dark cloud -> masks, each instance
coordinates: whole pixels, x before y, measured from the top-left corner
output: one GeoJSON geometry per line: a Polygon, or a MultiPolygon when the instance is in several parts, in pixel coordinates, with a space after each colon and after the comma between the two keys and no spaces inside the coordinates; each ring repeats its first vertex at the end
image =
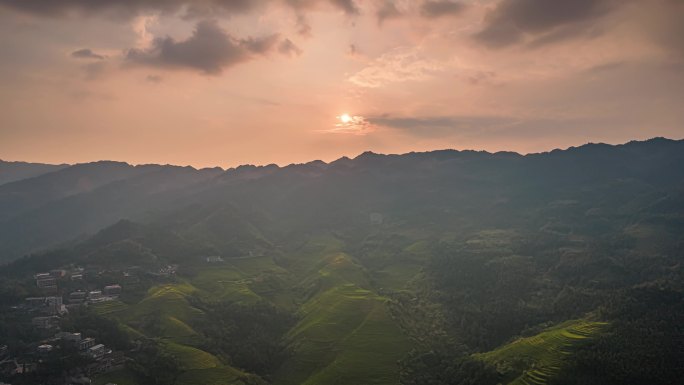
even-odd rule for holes
{"type": "MultiPolygon", "coordinates": [[[[277,33],[263,37],[256,38],[250,37],[238,41],[239,45],[246,50],[247,53],[261,55],[267,54],[273,50],[279,40],[277,33]]],[[[213,22],[209,22],[209,26],[214,29],[210,33],[214,33],[217,31],[221,33],[226,37],[230,37],[213,22]]],[[[200,27],[203,23],[198,24],[198,31],[200,27]]]]}
{"type": "Polygon", "coordinates": [[[312,29],[310,24],[307,18],[304,14],[298,12],[297,16],[296,25],[297,33],[302,36],[305,37],[311,37],[311,31],[312,29]]]}
{"type": "MultiPolygon", "coordinates": [[[[281,0],[296,11],[300,13],[303,11],[311,10],[316,8],[322,4],[328,4],[340,10],[344,11],[345,14],[350,15],[357,15],[361,12],[354,0],[281,0]]],[[[277,0],[270,0],[275,1],[277,0]]]]}
{"type": "Polygon", "coordinates": [[[355,15],[359,14],[359,10],[357,6],[353,0],[328,0],[332,3],[331,4],[338,8],[342,10],[348,15],[355,15]]]}
{"type": "Polygon", "coordinates": [[[395,117],[388,115],[380,115],[382,116],[369,117],[365,120],[374,125],[403,130],[417,136],[433,137],[434,136],[442,136],[466,130],[480,129],[508,123],[512,120],[510,118],[471,116],[439,116],[417,117],[395,117]]]}
{"type": "Polygon", "coordinates": [[[355,0],[0,0],[0,13],[6,9],[24,12],[45,17],[86,17],[97,16],[122,20],[129,20],[138,16],[153,14],[160,14],[164,16],[178,16],[186,20],[199,20],[241,14],[255,13],[263,10],[268,4],[280,4],[290,8],[296,15],[296,26],[299,36],[311,37],[311,26],[307,17],[307,13],[324,7],[339,9],[349,16],[358,16],[361,12],[355,0]]]}
{"type": "Polygon", "coordinates": [[[91,49],[85,48],[86,49],[82,49],[72,52],[71,55],[73,58],[82,59],[89,59],[104,60],[106,57],[103,55],[98,54],[92,51],[91,49]]]}
{"type": "Polygon", "coordinates": [[[14,9],[25,12],[46,16],[58,16],[104,14],[120,17],[133,17],[142,13],[159,12],[166,14],[182,13],[185,18],[200,18],[213,17],[227,13],[244,13],[252,11],[268,3],[279,2],[287,4],[296,10],[309,9],[321,3],[328,3],[350,15],[359,15],[359,9],[353,0],[0,0],[0,6],[14,9]]]}
{"type": "Polygon", "coordinates": [[[228,34],[214,21],[200,21],[192,35],[187,40],[179,41],[169,37],[155,39],[151,48],[147,49],[130,49],[126,55],[126,61],[133,64],[137,64],[160,67],[194,69],[199,70],[207,74],[219,74],[223,69],[252,59],[256,56],[264,55],[274,50],[279,40],[277,34],[259,38],[236,39],[228,34]]]}
{"type": "Polygon", "coordinates": [[[289,39],[286,39],[281,41],[278,47],[278,51],[282,54],[288,56],[297,56],[301,55],[303,51],[289,39]]]}
{"type": "Polygon", "coordinates": [[[381,25],[387,20],[401,17],[402,13],[398,9],[395,4],[392,0],[387,0],[376,10],[376,15],[379,25],[381,25]]]}
{"type": "Polygon", "coordinates": [[[0,5],[31,13],[49,16],[65,16],[73,14],[84,14],[109,13],[124,17],[131,17],[144,12],[150,12],[175,13],[184,10],[188,16],[204,16],[224,12],[246,12],[261,4],[264,0],[178,0],[120,0],[116,1],[110,0],[0,0],[0,5]]]}
{"type": "MultiPolygon", "coordinates": [[[[535,39],[543,39],[545,34],[553,34],[559,27],[565,30],[549,36],[548,43],[576,36],[584,32],[584,28],[579,27],[571,28],[580,24],[591,26],[590,22],[606,14],[613,9],[616,4],[614,0],[579,0],[565,1],[537,0],[501,0],[486,16],[483,29],[474,36],[477,40],[490,47],[495,48],[507,46],[524,41],[530,36],[535,39]]],[[[545,40],[541,40],[542,45],[545,40]]]]}
{"type": "Polygon", "coordinates": [[[570,129],[583,122],[581,120],[563,119],[528,119],[506,116],[433,116],[411,117],[395,117],[387,115],[366,118],[367,122],[374,125],[400,130],[417,137],[431,138],[450,137],[462,135],[472,136],[483,135],[497,135],[507,132],[524,133],[531,135],[535,133],[538,134],[547,130],[551,127],[556,128],[570,129]]]}
{"type": "Polygon", "coordinates": [[[251,11],[257,8],[267,1],[261,0],[211,0],[189,1],[186,0],[185,11],[185,18],[195,18],[212,17],[222,13],[243,13],[251,11]]]}
{"type": "Polygon", "coordinates": [[[450,16],[459,14],[465,9],[465,5],[459,2],[446,0],[429,0],[424,2],[421,6],[421,15],[428,18],[435,18],[445,16],[450,16]]]}

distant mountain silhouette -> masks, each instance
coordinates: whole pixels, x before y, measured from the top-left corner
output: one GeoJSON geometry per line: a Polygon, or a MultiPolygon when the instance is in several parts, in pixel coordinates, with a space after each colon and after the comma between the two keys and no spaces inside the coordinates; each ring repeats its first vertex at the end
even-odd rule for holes
{"type": "Polygon", "coordinates": [[[682,224],[684,204],[684,141],[657,138],[618,145],[594,144],[537,154],[524,155],[508,152],[461,151],[447,150],[396,155],[385,155],[366,152],[352,159],[344,158],[328,163],[319,161],[287,166],[242,166],[229,170],[153,165],[136,166],[115,162],[99,162],[75,165],[0,186],[0,257],[5,261],[95,232],[123,219],[158,225],[191,238],[201,238],[203,243],[226,255],[241,253],[247,245],[267,248],[280,239],[298,236],[323,229],[355,236],[363,233],[372,225],[368,215],[379,212],[384,218],[383,225],[401,228],[405,223],[428,232],[442,233],[492,223],[512,223],[541,227],[552,222],[560,209],[574,212],[561,226],[569,231],[599,231],[604,226],[618,226],[630,220],[668,220],[682,224]]]}
{"type": "Polygon", "coordinates": [[[47,173],[59,170],[68,167],[66,164],[56,165],[37,163],[19,162],[11,162],[0,160],[0,185],[24,179],[35,177],[47,173]]]}

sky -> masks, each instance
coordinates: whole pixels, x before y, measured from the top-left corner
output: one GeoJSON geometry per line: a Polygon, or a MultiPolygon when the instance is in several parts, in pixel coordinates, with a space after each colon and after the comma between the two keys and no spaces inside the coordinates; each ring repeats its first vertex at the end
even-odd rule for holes
{"type": "Polygon", "coordinates": [[[661,136],[677,139],[684,138],[684,0],[142,0],[0,0],[0,159],[55,163],[76,163],[107,159],[129,162],[231,167],[242,164],[290,164],[319,159],[327,161],[364,152],[399,153],[451,148],[496,151],[538,152],[595,142],[618,143],[661,136]]]}

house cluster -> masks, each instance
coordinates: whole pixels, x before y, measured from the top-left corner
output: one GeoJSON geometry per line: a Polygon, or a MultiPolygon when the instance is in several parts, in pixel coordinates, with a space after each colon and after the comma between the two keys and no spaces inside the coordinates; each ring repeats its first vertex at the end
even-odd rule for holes
{"type": "Polygon", "coordinates": [[[25,299],[24,308],[30,313],[50,316],[63,315],[68,312],[66,307],[63,303],[63,300],[61,296],[49,296],[45,297],[29,297],[25,299]]]}
{"type": "Polygon", "coordinates": [[[49,331],[58,328],[60,316],[67,315],[69,308],[108,301],[118,298],[122,291],[122,287],[117,284],[105,286],[102,290],[82,291],[80,290],[69,293],[68,298],[68,303],[64,304],[62,296],[30,297],[26,298],[24,303],[21,307],[30,314],[34,315],[31,322],[36,329],[49,331]]]}
{"type": "Polygon", "coordinates": [[[99,360],[108,355],[112,354],[112,350],[105,347],[105,345],[97,343],[94,338],[82,338],[81,333],[75,332],[58,332],[53,337],[37,347],[37,353],[40,355],[44,355],[53,351],[55,347],[63,343],[78,350],[79,354],[83,355],[95,360],[99,360]]]}
{"type": "Polygon", "coordinates": [[[69,305],[78,305],[99,303],[117,299],[122,292],[122,288],[120,284],[107,285],[101,290],[95,290],[87,291],[79,290],[69,293],[69,305]]]}
{"type": "MultiPolygon", "coordinates": [[[[84,269],[77,267],[69,270],[59,269],[52,270],[48,273],[38,273],[34,275],[37,286],[47,296],[25,298],[25,302],[16,308],[31,315],[31,324],[43,337],[59,330],[60,318],[68,313],[70,309],[111,300],[118,298],[122,292],[122,286],[118,284],[107,285],[100,289],[92,290],[79,289],[68,293],[58,288],[58,281],[68,278],[73,281],[83,281],[84,269]]],[[[38,347],[38,353],[45,354],[49,353],[52,348],[49,343],[38,347]]],[[[84,282],[77,285],[85,288],[88,285],[84,282]]],[[[65,286],[75,286],[71,284],[65,286]]],[[[89,343],[84,340],[84,344],[89,343]]]]}
{"type": "Polygon", "coordinates": [[[35,274],[34,277],[36,284],[38,288],[46,290],[50,290],[57,289],[58,285],[58,280],[67,277],[73,281],[83,280],[84,268],[77,267],[68,271],[63,269],[55,269],[48,272],[44,272],[35,274]]]}
{"type": "Polygon", "coordinates": [[[24,324],[29,324],[34,330],[37,339],[17,347],[5,340],[11,347],[4,346],[0,343],[0,379],[8,380],[20,376],[25,383],[24,373],[35,376],[52,367],[69,367],[61,373],[65,378],[53,383],[69,385],[78,384],[91,384],[89,377],[101,373],[119,369],[124,365],[125,359],[123,352],[114,351],[93,338],[87,338],[77,332],[62,332],[60,328],[67,324],[61,319],[80,307],[116,299],[123,294],[123,287],[136,289],[141,283],[154,279],[164,281],[176,274],[179,265],[169,265],[148,269],[132,265],[120,270],[104,270],[97,266],[90,266],[86,269],[71,265],[44,272],[33,272],[32,277],[35,281],[35,289],[31,290],[33,296],[26,298],[19,304],[11,307],[12,311],[16,311],[24,324]],[[71,361],[72,365],[64,364],[71,361]],[[103,286],[102,283],[112,283],[103,286]]]}
{"type": "Polygon", "coordinates": [[[56,360],[62,360],[70,354],[77,354],[88,358],[86,363],[72,370],[65,384],[90,384],[89,376],[123,368],[126,360],[123,352],[115,351],[98,342],[93,338],[83,338],[80,332],[58,332],[51,337],[36,343],[34,353],[23,358],[20,364],[19,359],[10,357],[6,346],[0,346],[0,372],[9,377],[29,373],[39,369],[41,364],[56,360]]]}

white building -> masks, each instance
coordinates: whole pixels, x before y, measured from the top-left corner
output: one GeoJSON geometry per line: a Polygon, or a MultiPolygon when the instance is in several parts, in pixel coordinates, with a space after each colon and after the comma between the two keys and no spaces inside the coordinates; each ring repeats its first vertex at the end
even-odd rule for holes
{"type": "Polygon", "coordinates": [[[113,285],[105,286],[103,290],[104,294],[110,296],[116,296],[120,295],[122,291],[122,287],[120,285],[117,284],[113,285]]]}
{"type": "Polygon", "coordinates": [[[44,344],[39,346],[38,345],[37,352],[40,354],[44,355],[49,353],[54,349],[52,345],[46,344],[44,344]]]}
{"type": "Polygon", "coordinates": [[[94,346],[93,346],[88,349],[88,355],[92,358],[96,359],[100,358],[105,355],[106,351],[106,347],[102,344],[98,344],[94,346]]]}

